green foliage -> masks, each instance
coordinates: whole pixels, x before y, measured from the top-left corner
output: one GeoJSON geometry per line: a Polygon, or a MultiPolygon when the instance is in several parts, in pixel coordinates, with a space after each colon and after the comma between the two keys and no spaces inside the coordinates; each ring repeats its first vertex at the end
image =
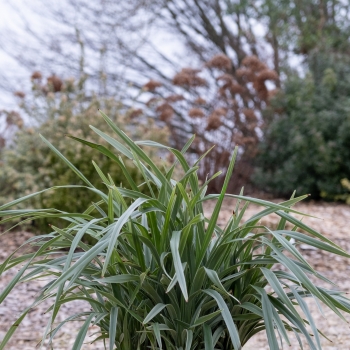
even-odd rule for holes
{"type": "Polygon", "coordinates": [[[300,193],[309,193],[315,198],[321,197],[332,199],[337,199],[347,191],[341,184],[341,179],[350,177],[350,70],[347,64],[326,60],[321,57],[315,57],[311,64],[312,71],[305,78],[293,77],[288,80],[284,89],[275,99],[266,112],[267,125],[258,162],[258,168],[254,177],[256,183],[259,187],[277,194],[286,196],[294,190],[300,193]]]}
{"type": "MultiPolygon", "coordinates": [[[[0,215],[6,221],[20,215],[24,218],[51,218],[57,215],[68,221],[68,226],[63,229],[53,228],[52,233],[31,239],[28,243],[37,247],[37,252],[16,258],[11,255],[0,267],[0,274],[12,267],[19,265],[24,266],[0,295],[0,303],[9,295],[16,284],[43,276],[49,281],[32,305],[26,309],[9,331],[0,345],[0,350],[4,348],[16,327],[29,311],[44,300],[53,300],[50,309],[52,316],[46,334],[52,340],[62,323],[54,323],[61,305],[77,299],[85,300],[92,309],[81,314],[70,316],[71,321],[86,318],[77,336],[73,349],[80,350],[90,322],[100,326],[100,336],[96,341],[108,340],[108,349],[182,349],[191,350],[219,348],[225,350],[239,350],[255,333],[266,330],[271,350],[279,349],[277,334],[289,344],[288,331],[303,336],[312,349],[321,349],[319,332],[304,300],[310,297],[319,300],[342,318],[340,311],[350,312],[350,301],[340,292],[318,287],[309,278],[328,280],[312,268],[299,252],[297,244],[302,243],[342,256],[350,257],[346,252],[322,235],[295,218],[293,214],[300,214],[291,207],[305,197],[294,198],[279,204],[239,195],[229,195],[238,200],[235,210],[224,228],[218,226],[218,217],[237,155],[237,148],[231,159],[221,193],[216,195],[206,195],[207,183],[199,184],[197,173],[200,159],[192,166],[187,163],[184,156],[194,139],[190,139],[181,152],[151,141],[133,142],[103,113],[104,119],[117,135],[117,139],[109,138],[108,142],[126,157],[134,161],[135,167],[149,187],[149,197],[129,180],[130,190],[122,186],[117,186],[96,167],[106,187],[104,191],[97,190],[68,160],[64,162],[86,183],[82,191],[87,197],[93,191],[101,200],[82,214],[63,213],[56,209],[38,211],[9,209],[32,197],[22,198],[0,207],[0,215]],[[144,146],[164,147],[177,158],[172,167],[165,172],[158,168],[143,151],[144,146]],[[274,212],[281,218],[276,230],[260,225],[260,219],[274,212]],[[244,221],[242,216],[250,202],[260,205],[263,210],[244,221]],[[218,202],[208,219],[204,215],[203,202],[214,199],[218,202]],[[92,246],[80,241],[86,233],[98,241],[92,246]],[[172,179],[175,167],[180,167],[185,175],[178,179],[172,179]],[[287,230],[286,224],[294,224],[294,230],[287,230]],[[107,206],[106,213],[101,210],[101,204],[107,206]],[[291,238],[295,239],[296,245],[291,243],[291,238]],[[301,228],[306,234],[298,232],[301,228]]],[[[64,161],[63,155],[43,137],[44,142],[64,161]]],[[[114,155],[101,148],[101,152],[113,159],[114,155]]]]}
{"type": "MultiPolygon", "coordinates": [[[[152,138],[160,142],[166,142],[168,134],[166,129],[161,130],[150,120],[132,119],[120,113],[120,103],[112,99],[97,100],[94,96],[90,97],[78,90],[71,80],[66,83],[66,89],[57,93],[50,92],[47,94],[42,92],[43,87],[35,87],[34,98],[23,102],[21,106],[23,111],[27,112],[32,120],[36,119],[36,126],[23,129],[17,133],[11,145],[2,152],[0,172],[0,205],[12,200],[45,188],[67,184],[76,185],[83,185],[82,180],[61,162],[40,139],[37,134],[43,134],[55,144],[68,159],[73,159],[76,166],[97,188],[102,189],[103,185],[91,161],[97,162],[103,172],[111,174],[114,183],[126,183],[126,179],[119,165],[115,162],[110,162],[106,156],[95,150],[90,149],[65,136],[67,134],[86,139],[91,142],[99,142],[103,145],[108,145],[88,125],[94,124],[99,114],[97,109],[102,108],[110,113],[112,119],[130,135],[136,139],[152,138]]],[[[32,199],[30,203],[34,208],[57,208],[71,212],[81,212],[91,205],[91,201],[97,200],[97,195],[86,196],[81,190],[74,189],[63,189],[57,193],[49,192],[32,199]]],[[[132,165],[131,160],[126,160],[125,165],[134,181],[139,184],[142,180],[141,176],[132,165]]],[[[40,231],[48,231],[47,220],[34,222],[40,231]]],[[[101,131],[108,132],[107,124],[101,124],[101,131]]],[[[149,150],[150,154],[156,158],[156,152],[149,150]]]]}

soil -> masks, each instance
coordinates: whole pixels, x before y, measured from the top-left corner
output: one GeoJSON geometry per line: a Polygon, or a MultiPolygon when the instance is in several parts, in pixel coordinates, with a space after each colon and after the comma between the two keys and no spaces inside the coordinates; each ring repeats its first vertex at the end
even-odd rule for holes
{"type": "MultiPolygon", "coordinates": [[[[342,204],[335,204],[315,202],[299,203],[295,208],[303,212],[318,217],[316,218],[304,217],[303,221],[329,238],[346,250],[350,252],[350,234],[349,230],[350,218],[350,206],[342,204]]],[[[350,292],[350,260],[326,253],[301,245],[302,252],[307,259],[316,269],[335,282],[342,291],[350,292]]],[[[5,350],[34,350],[44,331],[49,317],[45,312],[50,303],[43,303],[31,311],[15,333],[10,343],[6,346],[5,350]]],[[[349,324],[343,321],[326,308],[323,308],[323,316],[311,299],[308,304],[315,317],[317,325],[332,342],[322,338],[322,345],[324,350],[339,350],[350,349],[350,333],[349,324]]],[[[21,310],[31,303],[40,289],[48,281],[36,280],[18,286],[5,300],[0,306],[0,340],[4,337],[5,333],[18,316],[21,310]]],[[[0,263],[33,234],[25,232],[12,232],[0,237],[0,263]]],[[[54,350],[64,350],[71,349],[80,326],[80,322],[73,322],[64,326],[56,336],[53,345],[54,350]]],[[[89,306],[82,302],[78,301],[70,304],[63,305],[58,316],[58,321],[63,320],[69,315],[79,312],[89,310],[89,306]]],[[[244,346],[244,350],[265,350],[270,349],[263,331],[254,337],[244,346]]],[[[232,213],[235,203],[227,200],[224,204],[219,219],[223,226],[232,213]]],[[[0,276],[0,292],[4,289],[16,272],[14,268],[0,276]]],[[[103,344],[97,343],[90,344],[93,337],[87,337],[82,349],[87,350],[104,350],[103,344]]],[[[272,225],[278,224],[278,216],[271,215],[262,223],[272,225]]],[[[260,210],[257,206],[251,204],[244,217],[249,217],[260,210]]],[[[292,350],[301,348],[291,333],[291,346],[284,347],[292,350]]],[[[206,205],[206,211],[209,217],[215,203],[211,202],[206,205]]],[[[90,327],[89,336],[97,331],[96,327],[90,327]]],[[[305,350],[310,348],[303,344],[305,350]]],[[[51,349],[48,345],[43,349],[51,349]]],[[[345,316],[349,322],[350,317],[345,316]]]]}

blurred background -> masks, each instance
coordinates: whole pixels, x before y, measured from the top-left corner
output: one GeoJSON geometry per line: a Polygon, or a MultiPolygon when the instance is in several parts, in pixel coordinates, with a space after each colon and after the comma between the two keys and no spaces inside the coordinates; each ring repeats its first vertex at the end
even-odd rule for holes
{"type": "MultiPolygon", "coordinates": [[[[189,151],[189,157],[195,159],[215,144],[214,148],[202,163],[200,173],[202,181],[220,170],[225,172],[234,146],[240,145],[239,157],[229,190],[236,193],[244,185],[247,194],[288,197],[295,189],[299,195],[309,193],[313,199],[350,202],[350,3],[346,0],[144,0],[110,1],[65,0],[57,1],[31,0],[0,0],[0,204],[40,189],[61,184],[79,184],[79,179],[42,144],[38,136],[40,132],[48,139],[92,181],[99,181],[90,160],[96,157],[101,168],[114,176],[115,182],[124,182],[120,170],[105,159],[64,137],[67,133],[90,140],[99,140],[87,125],[91,124],[106,131],[96,109],[101,109],[120,125],[134,138],[147,138],[181,148],[193,133],[197,137],[189,151]]],[[[32,206],[60,207],[67,210],[84,210],[91,200],[71,191],[57,195],[36,198],[32,206]]],[[[210,184],[209,192],[219,192],[223,180],[221,175],[210,184]]],[[[172,162],[171,157],[164,156],[159,162],[172,162]]]]}

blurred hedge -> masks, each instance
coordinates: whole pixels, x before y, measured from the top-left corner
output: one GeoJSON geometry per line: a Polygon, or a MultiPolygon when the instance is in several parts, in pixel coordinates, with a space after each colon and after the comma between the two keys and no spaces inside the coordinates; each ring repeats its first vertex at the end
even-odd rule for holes
{"type": "MultiPolygon", "coordinates": [[[[107,146],[105,142],[89,128],[90,124],[98,125],[99,129],[107,133],[111,133],[110,129],[100,116],[98,111],[99,107],[124,130],[135,139],[150,139],[166,143],[168,135],[167,129],[159,129],[152,121],[140,116],[135,119],[131,110],[124,115],[120,113],[121,104],[113,99],[98,99],[78,90],[73,81],[63,82],[60,90],[55,92],[49,81],[44,85],[34,84],[34,97],[23,99],[21,103],[21,108],[36,126],[24,127],[18,131],[9,146],[3,149],[1,153],[0,182],[0,205],[11,200],[49,187],[69,184],[76,185],[83,185],[80,179],[43,143],[38,134],[42,134],[67,158],[98,188],[104,187],[91,162],[91,158],[97,163],[104,173],[109,173],[116,184],[127,184],[123,175],[118,165],[96,151],[64,136],[68,134],[107,146]],[[100,119],[102,124],[97,124],[100,119]]],[[[34,208],[58,208],[65,211],[74,212],[82,212],[95,200],[94,195],[87,197],[86,192],[78,189],[59,189],[38,196],[32,199],[30,203],[34,208]]],[[[138,184],[143,182],[139,173],[133,170],[134,166],[128,160],[124,160],[125,164],[138,184]]],[[[33,224],[41,231],[48,229],[47,222],[37,222],[33,224]]],[[[159,155],[151,154],[153,158],[161,162],[159,155]]],[[[54,223],[59,226],[59,221],[54,223]]]]}
{"type": "Polygon", "coordinates": [[[305,78],[294,76],[286,82],[284,90],[279,93],[265,112],[266,127],[264,131],[264,138],[260,145],[260,152],[254,177],[254,181],[258,187],[278,195],[289,196],[295,189],[300,194],[310,193],[315,198],[324,198],[334,200],[346,200],[349,191],[344,184],[344,179],[350,178],[350,66],[345,62],[341,62],[319,55],[314,57],[310,64],[311,69],[305,78]]]}

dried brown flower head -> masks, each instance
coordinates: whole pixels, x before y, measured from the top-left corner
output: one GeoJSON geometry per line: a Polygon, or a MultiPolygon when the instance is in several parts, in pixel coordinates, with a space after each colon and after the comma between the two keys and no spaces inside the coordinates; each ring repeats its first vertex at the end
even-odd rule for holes
{"type": "Polygon", "coordinates": [[[177,86],[192,87],[206,86],[207,85],[207,81],[203,78],[202,78],[197,75],[200,71],[200,70],[189,68],[183,68],[180,73],[176,74],[173,79],[173,84],[177,86]]]}
{"type": "Polygon", "coordinates": [[[182,69],[181,72],[185,73],[183,74],[196,75],[201,72],[201,69],[192,68],[188,67],[186,67],[182,69]]]}
{"type": "Polygon", "coordinates": [[[256,130],[255,129],[258,125],[258,123],[256,122],[251,122],[246,125],[247,130],[252,131],[256,130]]]}
{"type": "Polygon", "coordinates": [[[247,145],[251,144],[255,144],[257,141],[258,140],[254,137],[248,136],[250,137],[244,137],[242,140],[243,144],[247,145]]]}
{"type": "Polygon", "coordinates": [[[232,95],[239,94],[240,94],[240,95],[245,93],[246,91],[245,87],[241,85],[237,84],[232,84],[230,88],[230,91],[232,95]]]}
{"type": "Polygon", "coordinates": [[[156,112],[158,113],[159,117],[160,120],[165,122],[169,121],[172,117],[174,113],[174,110],[172,106],[168,103],[163,103],[156,108],[156,112]]]}
{"type": "Polygon", "coordinates": [[[150,81],[146,83],[143,87],[143,90],[150,91],[152,92],[156,90],[157,88],[162,86],[162,83],[158,81],[154,80],[151,79],[150,81]]]}
{"type": "Polygon", "coordinates": [[[61,79],[57,76],[55,75],[53,75],[47,78],[47,84],[51,91],[56,92],[57,92],[61,91],[63,83],[61,79]]]}
{"type": "Polygon", "coordinates": [[[210,60],[206,63],[206,66],[212,68],[216,68],[222,70],[229,70],[232,68],[232,64],[230,58],[224,54],[221,53],[216,55],[210,60]]]}
{"type": "Polygon", "coordinates": [[[255,72],[267,69],[267,67],[264,63],[260,61],[258,57],[254,55],[250,56],[246,56],[243,60],[242,63],[242,65],[247,67],[251,69],[255,72]]]}
{"type": "Polygon", "coordinates": [[[220,76],[215,79],[219,81],[224,81],[226,83],[233,83],[234,80],[232,75],[225,73],[227,74],[220,75],[220,76]]]}
{"type": "Polygon", "coordinates": [[[201,97],[199,97],[195,99],[194,102],[195,104],[200,105],[204,105],[208,102],[206,100],[201,97]]]}
{"type": "Polygon", "coordinates": [[[254,81],[253,86],[256,91],[258,94],[259,98],[265,101],[267,100],[268,96],[268,91],[264,81],[258,79],[254,81]]]}
{"type": "Polygon", "coordinates": [[[23,125],[23,120],[20,114],[16,111],[11,111],[7,113],[6,120],[7,125],[12,126],[10,125],[15,125],[19,127],[20,129],[23,125]]]}
{"type": "Polygon", "coordinates": [[[31,76],[31,80],[40,80],[42,79],[42,75],[41,72],[37,71],[34,71],[31,76]]]}
{"type": "Polygon", "coordinates": [[[171,103],[175,103],[179,101],[181,101],[185,99],[183,95],[177,94],[173,94],[175,95],[171,95],[166,98],[166,102],[167,101],[171,103]]]}
{"type": "Polygon", "coordinates": [[[128,111],[128,115],[130,119],[133,119],[138,117],[142,115],[143,114],[143,110],[139,108],[137,109],[132,108],[128,111]]]}
{"type": "Polygon", "coordinates": [[[257,119],[257,118],[253,109],[250,109],[246,108],[242,110],[242,112],[248,121],[256,121],[257,119]]]}
{"type": "Polygon", "coordinates": [[[21,98],[21,99],[25,98],[25,93],[21,91],[17,91],[13,93],[15,94],[14,95],[17,97],[21,98]]]}
{"type": "Polygon", "coordinates": [[[148,107],[152,107],[152,106],[156,105],[159,100],[159,98],[157,97],[153,97],[151,98],[146,102],[146,106],[148,107]]]}
{"type": "Polygon", "coordinates": [[[214,110],[212,114],[209,116],[206,129],[207,131],[216,130],[222,125],[221,115],[222,115],[219,110],[214,110]]]}
{"type": "Polygon", "coordinates": [[[188,115],[192,118],[201,118],[205,116],[205,114],[203,110],[199,108],[191,108],[188,113],[188,115]]]}
{"type": "Polygon", "coordinates": [[[268,69],[264,69],[258,74],[257,79],[262,81],[265,82],[267,80],[271,80],[275,81],[279,79],[278,74],[277,75],[276,71],[268,69]]]}
{"type": "Polygon", "coordinates": [[[238,78],[245,79],[243,80],[250,82],[248,81],[253,81],[255,79],[255,75],[253,71],[252,70],[247,68],[242,67],[238,69],[237,68],[236,74],[238,78]]]}
{"type": "Polygon", "coordinates": [[[216,109],[213,112],[213,114],[216,114],[220,116],[226,116],[227,114],[227,109],[222,107],[220,107],[216,109]]]}
{"type": "Polygon", "coordinates": [[[228,91],[225,85],[224,87],[220,87],[218,90],[218,94],[223,98],[226,99],[228,98],[227,91],[228,91]]]}
{"type": "Polygon", "coordinates": [[[237,145],[243,145],[243,136],[239,133],[235,133],[232,137],[232,141],[237,145]]]}

